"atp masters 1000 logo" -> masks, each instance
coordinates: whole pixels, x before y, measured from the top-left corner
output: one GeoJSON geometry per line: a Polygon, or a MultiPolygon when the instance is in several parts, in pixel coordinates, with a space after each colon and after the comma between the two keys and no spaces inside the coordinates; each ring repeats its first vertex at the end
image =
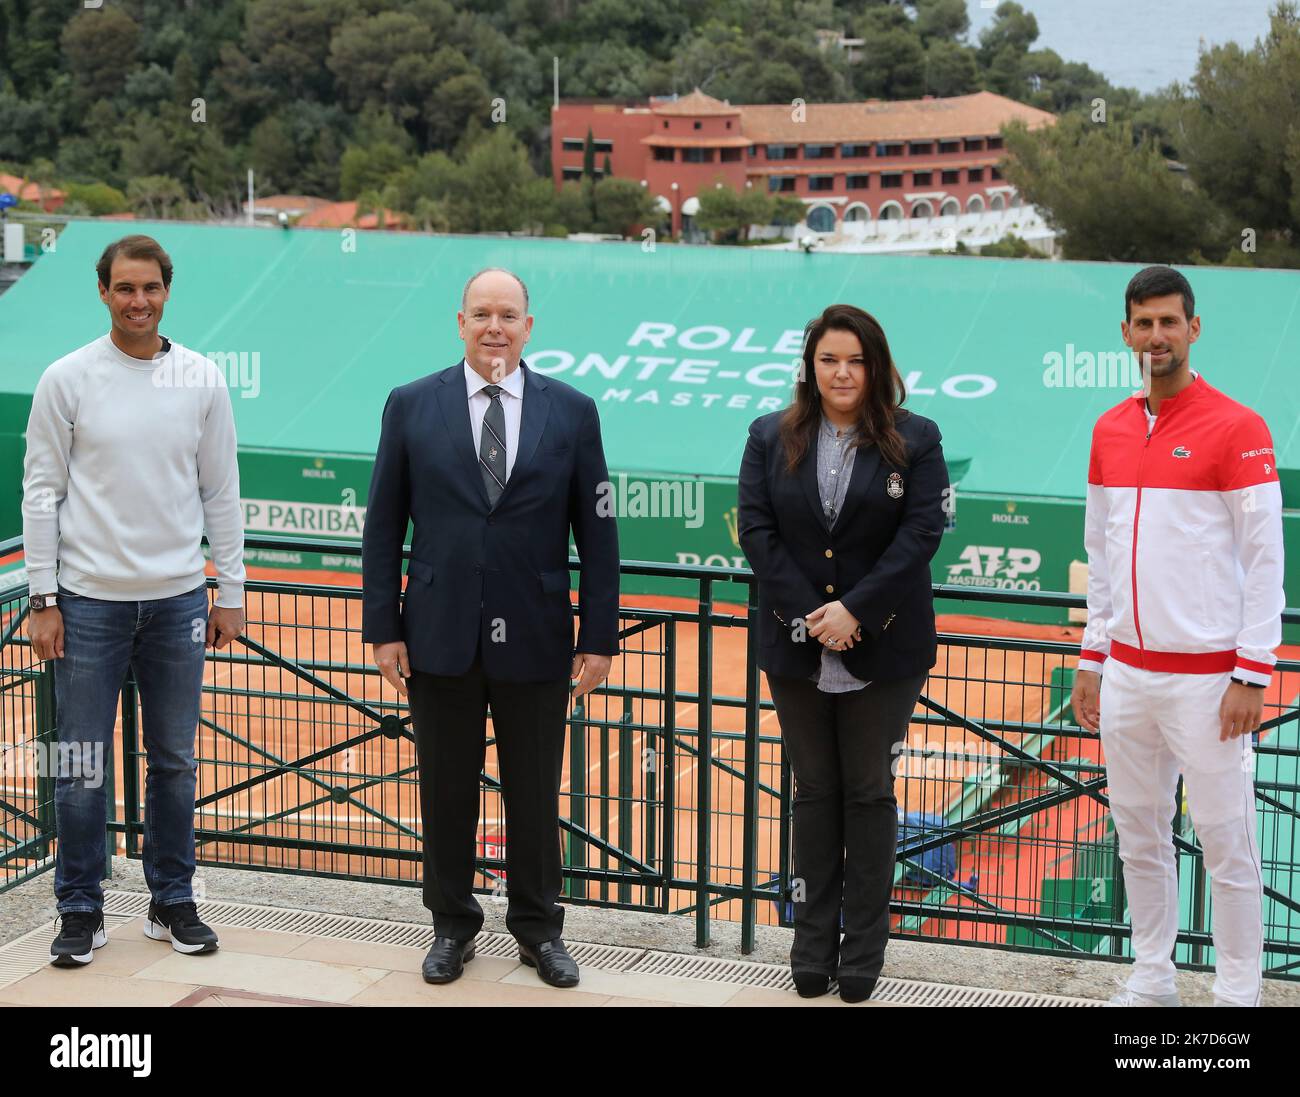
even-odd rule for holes
{"type": "Polygon", "coordinates": [[[1031,548],[976,545],[968,545],[959,555],[958,562],[948,565],[948,584],[955,585],[1002,589],[1038,590],[1042,587],[1036,575],[1041,563],[1041,552],[1031,548]]]}

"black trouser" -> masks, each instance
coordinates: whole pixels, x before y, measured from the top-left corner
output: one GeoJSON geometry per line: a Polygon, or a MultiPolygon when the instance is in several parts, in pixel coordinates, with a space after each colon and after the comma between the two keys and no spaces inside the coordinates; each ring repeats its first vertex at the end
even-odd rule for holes
{"type": "Polygon", "coordinates": [[[423,904],[432,911],[436,935],[466,940],[482,928],[484,913],[473,893],[481,775],[486,753],[486,708],[491,708],[506,820],[507,929],[521,942],[533,946],[561,935],[565,911],[556,903],[562,884],[558,818],[569,682],[509,682],[486,678],[478,658],[464,676],[441,676],[415,671],[407,681],[417,750],[423,834],[423,904]]]}
{"type": "Polygon", "coordinates": [[[925,675],[874,684],[846,693],[824,693],[810,680],[768,675],[781,730],[784,751],[794,774],[792,891],[795,933],[790,962],[793,972],[873,978],[880,974],[889,932],[889,904],[895,865],[897,817],[893,770],[897,744],[904,739],[925,675]],[[843,909],[844,938],[840,943],[840,905],[843,909]]]}

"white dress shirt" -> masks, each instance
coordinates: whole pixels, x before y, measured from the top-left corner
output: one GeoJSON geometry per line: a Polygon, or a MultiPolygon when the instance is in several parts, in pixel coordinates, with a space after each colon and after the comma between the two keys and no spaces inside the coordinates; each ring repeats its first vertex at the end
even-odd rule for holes
{"type": "MultiPolygon", "coordinates": [[[[516,459],[519,443],[524,383],[524,371],[518,366],[497,384],[503,390],[500,397],[504,415],[506,434],[505,442],[507,451],[506,477],[508,481],[516,459]]],[[[479,457],[484,418],[492,398],[482,390],[492,382],[484,380],[467,362],[463,361],[471,425],[471,431],[475,462],[479,457]]]]}

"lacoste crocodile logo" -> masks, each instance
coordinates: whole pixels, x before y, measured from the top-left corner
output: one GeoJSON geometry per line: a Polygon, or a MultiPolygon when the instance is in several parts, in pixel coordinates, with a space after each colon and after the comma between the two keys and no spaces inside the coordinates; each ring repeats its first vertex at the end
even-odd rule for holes
{"type": "Polygon", "coordinates": [[[1172,456],[1176,458],[1190,458],[1192,454],[1190,450],[1183,446],[1176,446],[1172,452],[1172,456]]]}

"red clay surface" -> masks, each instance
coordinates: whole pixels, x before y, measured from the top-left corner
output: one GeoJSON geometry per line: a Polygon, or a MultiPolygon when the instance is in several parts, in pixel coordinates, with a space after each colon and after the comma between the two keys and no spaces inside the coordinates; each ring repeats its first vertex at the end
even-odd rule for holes
{"type": "MultiPolygon", "coordinates": [[[[370,652],[360,641],[360,602],[354,598],[249,592],[247,638],[299,667],[299,672],[267,664],[243,644],[224,650],[208,669],[203,723],[199,730],[199,826],[248,835],[334,843],[335,852],[322,852],[227,841],[204,844],[201,859],[334,874],[363,874],[410,881],[419,879],[417,786],[413,743],[373,734],[375,722],[355,701],[390,712],[398,698],[377,676],[363,674],[370,652]],[[404,851],[408,859],[367,857],[358,845],[404,851]],[[355,703],[332,702],[328,686],[355,703]],[[237,793],[216,793],[248,781],[237,793]]],[[[580,749],[567,745],[561,812],[592,837],[565,835],[570,864],[631,871],[640,863],[680,878],[694,878],[701,774],[694,754],[700,707],[683,696],[697,691],[698,631],[692,622],[659,622],[627,639],[608,684],[662,692],[667,668],[664,651],[671,638],[676,654],[676,748],[669,758],[663,750],[664,704],[657,698],[595,697],[580,749]],[[671,794],[675,826],[669,834],[662,804],[671,794]]],[[[971,722],[1004,721],[1037,725],[1007,740],[1055,762],[1098,763],[1098,743],[1074,734],[1053,735],[1041,723],[1064,698],[1050,687],[1054,668],[1073,665],[1073,657],[967,645],[955,639],[942,647],[923,696],[971,722]]],[[[999,908],[1037,912],[1043,878],[1076,875],[1068,855],[1075,842],[1104,838],[1104,812],[1094,799],[1079,796],[1035,814],[1028,825],[959,842],[956,877],[999,908]]],[[[972,729],[913,721],[895,785],[901,811],[944,815],[964,792],[970,797],[960,819],[1044,791],[1050,782],[1042,772],[1009,770],[1010,781],[996,781],[1001,754],[972,729]],[[982,774],[988,787],[982,799],[977,784],[982,774]]],[[[743,844],[744,709],[718,704],[720,697],[744,698],[745,629],[714,626],[713,635],[713,758],[736,772],[714,767],[710,775],[709,857],[716,882],[740,884],[743,844]]],[[[775,793],[781,786],[779,731],[774,711],[761,717],[758,760],[759,790],[755,856],[760,881],[776,877],[781,854],[775,793]]],[[[1077,645],[1082,628],[943,615],[939,632],[974,637],[1032,638],[1077,645]]],[[[501,858],[508,839],[501,797],[489,790],[481,797],[480,854],[501,858]]],[[[248,578],[356,589],[361,581],[356,573],[308,572],[250,567],[248,578]]],[[[663,901],[652,888],[574,881],[569,894],[642,904],[663,901]]],[[[904,928],[968,940],[1001,941],[1004,930],[942,919],[904,928]]],[[[634,595],[623,598],[624,609],[696,611],[693,599],[634,595]]],[[[5,702],[2,722],[20,725],[31,706],[5,702]]],[[[116,818],[124,818],[121,750],[115,764],[116,818]]],[[[690,892],[674,888],[667,907],[676,912],[690,906],[690,892]]],[[[739,918],[738,900],[715,905],[715,918],[739,918]]],[[[5,777],[6,792],[32,804],[32,793],[5,777]]],[[[13,725],[0,738],[18,743],[35,730],[13,725]]],[[[746,607],[715,604],[714,612],[743,619],[746,607]]],[[[776,922],[775,904],[759,903],[760,922],[776,922]]],[[[489,744],[484,773],[497,777],[495,749],[489,744]]],[[[896,898],[919,898],[925,891],[899,888],[896,898]]],[[[1279,674],[1268,700],[1283,701],[1279,674]]],[[[1279,654],[1294,659],[1300,649],[1284,648],[1279,654]]]]}

